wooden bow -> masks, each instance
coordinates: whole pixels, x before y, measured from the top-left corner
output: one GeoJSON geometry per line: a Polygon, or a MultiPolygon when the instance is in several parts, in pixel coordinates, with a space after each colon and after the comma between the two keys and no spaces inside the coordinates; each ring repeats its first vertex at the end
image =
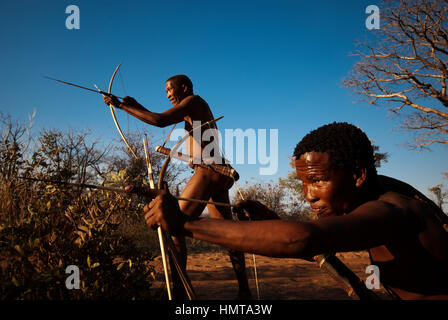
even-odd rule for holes
{"type": "MultiPolygon", "coordinates": [[[[109,104],[110,109],[114,122],[119,133],[122,139],[131,153],[135,158],[135,159],[139,159],[139,158],[131,148],[122,131],[118,123],[115,113],[115,109],[113,105],[109,104]]],[[[108,94],[111,94],[112,85],[116,74],[122,64],[123,63],[119,63],[119,64],[114,71],[114,72],[110,80],[108,90],[108,94]]]]}
{"type": "MultiPolygon", "coordinates": [[[[168,249],[173,259],[174,264],[176,268],[176,271],[180,278],[187,294],[190,300],[194,300],[196,296],[192,286],[189,278],[185,271],[178,262],[180,259],[179,255],[171,238],[163,232],[163,237],[166,242],[168,246],[168,249]]],[[[172,156],[168,154],[162,167],[159,174],[158,181],[158,188],[159,190],[164,188],[164,178],[169,164],[172,156]]],[[[172,152],[176,152],[179,147],[188,137],[193,130],[196,130],[206,125],[210,125],[210,124],[219,120],[224,117],[220,117],[206,122],[200,126],[192,129],[183,136],[175,145],[172,149],[172,152]]]]}
{"type": "MultiPolygon", "coordinates": [[[[165,246],[164,244],[167,243],[169,252],[171,253],[172,259],[179,275],[180,275],[186,289],[186,291],[190,300],[195,299],[195,295],[190,282],[188,278],[184,274],[182,269],[179,264],[179,258],[173,242],[170,237],[166,236],[160,226],[158,229],[158,234],[161,250],[166,283],[168,292],[169,300],[172,299],[167,266],[165,246]]],[[[111,104],[109,105],[114,122],[120,135],[122,139],[133,156],[137,159],[139,158],[132,149],[126,139],[118,123],[117,119],[115,115],[115,111],[114,106],[111,104]]],[[[148,172],[148,176],[150,183],[151,189],[155,188],[154,182],[152,174],[152,168],[149,159],[148,149],[146,136],[145,135],[144,146],[147,166],[148,172]]],[[[108,94],[112,93],[111,92],[112,86],[115,76],[119,69],[122,63],[120,63],[115,69],[113,74],[110,80],[108,90],[108,94]]],[[[159,190],[161,184],[159,180],[159,190]]]]}
{"type": "MultiPolygon", "coordinates": [[[[158,234],[160,247],[161,251],[162,260],[164,271],[167,290],[169,300],[172,300],[172,297],[170,283],[166,253],[164,237],[163,232],[161,227],[159,226],[157,230],[158,234]]],[[[148,177],[150,185],[150,188],[154,190],[156,188],[154,182],[151,161],[150,163],[150,158],[148,148],[148,143],[146,134],[145,133],[143,142],[148,173],[148,177]]]]}

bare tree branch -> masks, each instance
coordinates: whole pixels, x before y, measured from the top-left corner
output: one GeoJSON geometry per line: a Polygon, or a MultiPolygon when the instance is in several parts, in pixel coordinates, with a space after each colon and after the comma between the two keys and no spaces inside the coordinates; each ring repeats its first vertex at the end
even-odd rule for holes
{"type": "Polygon", "coordinates": [[[448,73],[448,0],[384,0],[381,9],[381,28],[375,41],[359,43],[355,54],[361,58],[354,66],[352,71],[348,78],[344,80],[344,85],[353,89],[355,93],[365,97],[369,103],[384,106],[402,117],[401,127],[416,134],[412,147],[418,147],[429,146],[436,143],[448,145],[448,113],[446,109],[448,105],[447,85],[448,73]]]}

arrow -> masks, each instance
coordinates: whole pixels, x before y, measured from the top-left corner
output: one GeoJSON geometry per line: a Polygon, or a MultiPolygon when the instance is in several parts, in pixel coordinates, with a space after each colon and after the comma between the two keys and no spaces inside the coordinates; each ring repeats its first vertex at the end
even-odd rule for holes
{"type": "MultiPolygon", "coordinates": [[[[40,179],[28,177],[21,177],[20,175],[19,179],[29,180],[39,182],[44,182],[54,184],[73,186],[77,187],[95,189],[113,192],[119,193],[134,194],[141,195],[145,196],[151,200],[155,198],[158,194],[157,190],[139,187],[133,186],[129,186],[125,189],[116,188],[82,183],[76,183],[61,181],[54,180],[40,179]]],[[[236,205],[225,203],[208,201],[204,200],[188,198],[173,196],[178,200],[184,201],[197,202],[207,204],[213,204],[219,206],[233,207],[236,205]]]]}
{"type": "Polygon", "coordinates": [[[105,91],[100,91],[89,88],[83,86],[68,82],[56,79],[51,77],[45,76],[42,77],[44,78],[62,83],[77,87],[82,89],[87,90],[107,96],[111,97],[115,96],[116,98],[123,99],[122,97],[116,96],[110,93],[104,92],[105,91]]]}

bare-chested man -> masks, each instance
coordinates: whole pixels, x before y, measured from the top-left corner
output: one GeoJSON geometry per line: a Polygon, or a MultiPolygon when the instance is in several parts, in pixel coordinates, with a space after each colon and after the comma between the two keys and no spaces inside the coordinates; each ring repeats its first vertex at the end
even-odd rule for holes
{"type": "MultiPolygon", "coordinates": [[[[381,283],[401,299],[448,299],[448,233],[446,229],[446,216],[434,203],[408,184],[389,177],[377,175],[371,143],[365,134],[355,126],[345,123],[331,123],[311,132],[297,145],[294,152],[297,175],[302,182],[306,199],[320,219],[309,222],[295,222],[274,220],[235,222],[210,219],[192,219],[181,214],[171,196],[166,193],[160,195],[150,204],[145,207],[147,224],[152,227],[161,226],[171,234],[184,235],[212,242],[237,250],[276,257],[291,257],[304,258],[320,254],[362,250],[368,250],[373,265],[379,266],[381,283]]],[[[274,214],[258,202],[247,201],[240,204],[252,215],[265,216],[274,214]]]]}
{"type": "MultiPolygon", "coordinates": [[[[166,96],[174,106],[162,113],[155,113],[148,110],[131,97],[124,97],[121,103],[117,98],[104,97],[105,104],[112,103],[115,107],[119,108],[147,123],[159,127],[163,127],[185,121],[185,130],[190,131],[196,123],[202,124],[213,119],[213,115],[206,101],[193,93],[193,85],[190,79],[184,75],[177,75],[168,79],[165,84],[166,96]]],[[[229,190],[233,184],[233,180],[212,170],[198,166],[194,166],[195,173],[187,184],[181,195],[181,197],[229,203],[229,190]]],[[[244,253],[232,250],[228,251],[236,274],[239,286],[238,298],[243,299],[249,299],[251,295],[245,270],[244,253]]],[[[197,202],[179,201],[180,210],[186,215],[197,218],[203,212],[205,205],[197,202]]],[[[192,158],[200,158],[206,143],[194,140],[195,136],[191,135],[187,141],[188,152],[192,158]]],[[[208,210],[211,217],[219,219],[232,219],[232,214],[229,207],[208,205],[208,210]]],[[[187,252],[184,235],[180,235],[173,238],[175,244],[182,257],[184,266],[186,266],[187,258],[187,252]]],[[[174,293],[174,299],[185,299],[185,293],[178,278],[173,273],[174,293]]],[[[209,129],[210,127],[204,126],[201,131],[209,129]]],[[[216,129],[216,124],[212,123],[211,127],[216,129]]],[[[218,155],[210,155],[216,159],[218,155]]],[[[214,148],[215,151],[220,149],[214,148]]]]}

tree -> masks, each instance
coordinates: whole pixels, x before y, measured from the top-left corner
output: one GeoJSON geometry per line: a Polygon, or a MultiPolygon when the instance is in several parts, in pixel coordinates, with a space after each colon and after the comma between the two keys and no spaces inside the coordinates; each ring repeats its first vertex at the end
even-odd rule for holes
{"type": "Polygon", "coordinates": [[[13,121],[10,115],[4,114],[0,110],[0,178],[7,182],[11,181],[13,177],[17,176],[21,167],[24,163],[23,154],[26,153],[31,141],[30,131],[32,127],[35,114],[29,117],[29,123],[19,124],[18,121],[13,121]]]}
{"type": "MultiPolygon", "coordinates": [[[[138,157],[138,160],[130,154],[127,148],[120,143],[120,146],[118,147],[119,153],[112,156],[109,160],[109,167],[107,172],[119,172],[125,169],[129,182],[141,181],[143,178],[146,182],[148,179],[148,174],[145,157],[145,153],[143,143],[143,133],[136,132],[132,132],[127,134],[128,141],[132,149],[138,157]]],[[[176,161],[171,161],[165,174],[165,180],[168,182],[171,192],[178,195],[179,193],[179,186],[184,184],[186,181],[186,175],[190,168],[188,166],[185,162],[181,163],[176,163],[176,161]]],[[[154,178],[156,184],[161,169],[166,157],[165,155],[154,151],[154,146],[148,141],[149,146],[148,150],[150,163],[151,163],[154,178]]],[[[155,141],[152,139],[149,133],[149,141],[155,141]]]]}
{"type": "MultiPolygon", "coordinates": [[[[279,179],[279,182],[264,182],[248,183],[239,190],[245,200],[256,200],[260,202],[276,213],[281,219],[288,220],[303,221],[312,219],[310,210],[305,206],[305,202],[301,192],[302,188],[300,181],[296,177],[294,172],[291,172],[286,179],[279,179]]],[[[234,201],[239,200],[240,196],[239,193],[235,197],[234,201]]]]}
{"type": "Polygon", "coordinates": [[[316,218],[316,216],[310,209],[306,204],[305,196],[303,190],[303,186],[300,180],[298,179],[296,171],[291,171],[286,178],[279,178],[279,184],[282,188],[284,192],[285,196],[288,200],[289,205],[288,216],[293,220],[297,220],[302,221],[307,220],[311,220],[316,218]]]}
{"type": "Polygon", "coordinates": [[[444,191],[443,189],[443,185],[441,184],[439,184],[437,185],[427,189],[434,195],[434,200],[435,202],[442,211],[443,211],[443,205],[448,202],[448,201],[445,200],[448,199],[448,191],[444,191]]]}
{"type": "Polygon", "coordinates": [[[284,215],[285,209],[283,203],[284,197],[285,195],[283,189],[279,184],[273,183],[256,183],[252,184],[246,183],[247,184],[238,191],[241,192],[243,199],[248,200],[256,200],[261,202],[271,210],[275,212],[280,216],[284,215]]]}
{"type": "Polygon", "coordinates": [[[385,153],[376,152],[379,151],[379,147],[375,145],[372,145],[374,153],[375,167],[380,169],[382,162],[388,162],[389,155],[386,151],[385,153]]]}
{"type": "Polygon", "coordinates": [[[89,143],[89,132],[78,133],[71,130],[64,132],[57,130],[49,130],[43,129],[40,136],[37,138],[39,149],[32,154],[32,160],[28,169],[28,174],[41,174],[56,180],[58,179],[67,180],[78,183],[85,183],[90,182],[95,184],[98,180],[98,176],[104,175],[105,159],[109,149],[107,148],[101,152],[97,147],[99,139],[89,143]]]}
{"type": "Polygon", "coordinates": [[[447,67],[448,59],[448,0],[384,0],[381,9],[381,24],[375,38],[367,42],[363,42],[358,45],[359,51],[355,54],[360,56],[361,60],[355,64],[349,77],[344,81],[344,85],[353,89],[355,93],[365,96],[370,104],[384,103],[391,111],[402,118],[400,125],[402,129],[409,130],[414,134],[413,141],[408,145],[413,148],[421,148],[436,144],[448,144],[448,104],[447,85],[448,71],[447,67]]]}

